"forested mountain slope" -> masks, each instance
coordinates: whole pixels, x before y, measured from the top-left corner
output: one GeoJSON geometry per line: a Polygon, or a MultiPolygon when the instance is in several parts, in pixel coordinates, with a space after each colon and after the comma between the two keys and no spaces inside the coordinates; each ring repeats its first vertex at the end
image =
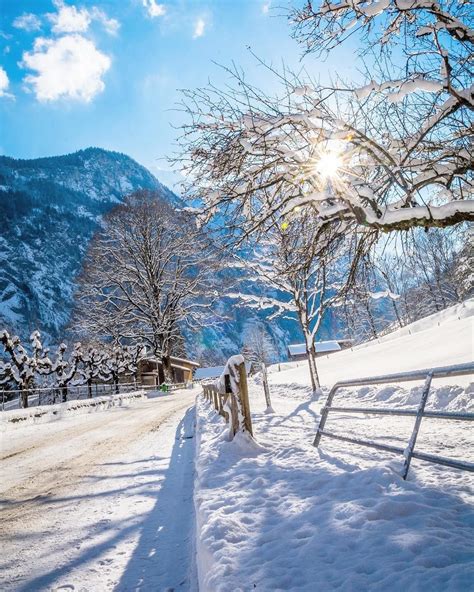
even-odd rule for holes
{"type": "Polygon", "coordinates": [[[101,217],[127,194],[140,188],[155,189],[172,202],[179,200],[171,191],[159,183],[151,173],[126,155],[95,148],[90,148],[69,155],[26,160],[0,157],[0,217],[2,221],[0,236],[0,324],[22,335],[38,328],[53,340],[59,339],[70,314],[74,289],[73,281],[79,270],[90,239],[100,223],[101,217]]]}

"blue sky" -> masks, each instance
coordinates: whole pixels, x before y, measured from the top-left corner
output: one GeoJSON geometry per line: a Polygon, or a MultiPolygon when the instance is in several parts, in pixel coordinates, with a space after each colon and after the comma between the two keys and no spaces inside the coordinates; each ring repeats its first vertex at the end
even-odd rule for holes
{"type": "MultiPolygon", "coordinates": [[[[247,50],[248,45],[260,57],[277,65],[283,60],[292,68],[300,67],[301,48],[291,39],[289,27],[280,7],[285,4],[282,0],[212,0],[207,2],[196,0],[0,0],[0,153],[19,158],[28,158],[66,153],[92,145],[125,152],[148,167],[160,180],[171,185],[177,179],[163,158],[172,151],[177,132],[172,126],[179,125],[182,117],[174,108],[180,96],[177,89],[204,86],[209,78],[217,85],[225,85],[228,75],[213,62],[228,65],[233,61],[244,68],[250,80],[271,87],[273,83],[247,50]]],[[[349,76],[354,67],[353,54],[346,46],[343,51],[333,54],[330,61],[322,62],[310,57],[304,60],[305,68],[314,76],[341,73],[349,76]]]]}

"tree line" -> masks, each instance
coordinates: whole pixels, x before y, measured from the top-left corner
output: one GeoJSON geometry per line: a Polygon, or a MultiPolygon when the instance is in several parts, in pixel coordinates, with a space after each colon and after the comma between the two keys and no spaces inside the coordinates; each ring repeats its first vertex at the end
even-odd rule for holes
{"type": "Polygon", "coordinates": [[[86,386],[91,399],[93,384],[99,382],[111,382],[118,394],[120,376],[129,375],[136,381],[139,361],[147,354],[144,346],[140,344],[129,346],[108,346],[104,344],[90,345],[84,348],[80,342],[75,343],[70,355],[66,356],[67,344],[61,343],[51,355],[49,349],[44,347],[38,330],[30,335],[30,346],[28,351],[17,336],[11,336],[5,329],[0,334],[0,341],[3,346],[5,358],[0,364],[0,386],[10,385],[14,384],[20,392],[20,403],[22,408],[27,408],[29,391],[37,385],[40,380],[42,385],[47,382],[59,392],[61,401],[67,401],[68,386],[86,386]]]}

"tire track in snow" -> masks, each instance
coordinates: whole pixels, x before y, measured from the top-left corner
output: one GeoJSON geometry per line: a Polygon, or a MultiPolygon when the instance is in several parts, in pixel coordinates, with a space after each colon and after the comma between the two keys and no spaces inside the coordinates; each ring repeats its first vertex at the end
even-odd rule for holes
{"type": "MultiPolygon", "coordinates": [[[[14,530],[16,521],[21,515],[21,520],[28,519],[31,512],[36,512],[39,501],[43,502],[49,498],[53,501],[55,496],[84,479],[85,468],[93,468],[97,465],[97,461],[115,453],[119,444],[122,448],[139,439],[149,432],[158,431],[163,424],[174,415],[189,407],[189,401],[184,404],[175,406],[158,420],[154,417],[144,424],[139,424],[141,429],[131,432],[125,436],[121,434],[115,438],[106,440],[94,445],[85,455],[80,453],[69,459],[45,469],[38,467],[38,471],[19,484],[4,491],[0,505],[7,504],[6,510],[2,510],[2,521],[4,533],[14,530]],[[67,476],[58,480],[58,474],[64,474],[67,470],[67,476]]],[[[89,434],[99,431],[105,427],[114,428],[116,424],[123,422],[123,415],[98,426],[94,425],[68,435],[66,430],[59,442],[55,440],[54,448],[66,441],[83,437],[89,434]]],[[[129,412],[136,411],[135,415],[147,415],[151,409],[132,409],[125,410],[129,412]]],[[[30,447],[21,452],[34,450],[39,451],[37,447],[30,447]]]]}

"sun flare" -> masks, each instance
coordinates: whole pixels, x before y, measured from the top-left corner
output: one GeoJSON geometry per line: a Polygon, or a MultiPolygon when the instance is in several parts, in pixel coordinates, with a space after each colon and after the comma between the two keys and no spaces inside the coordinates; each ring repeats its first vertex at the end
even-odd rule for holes
{"type": "Polygon", "coordinates": [[[339,173],[343,166],[342,156],[336,151],[329,151],[320,155],[318,159],[315,164],[315,171],[318,175],[324,179],[328,179],[336,177],[339,173]]]}

